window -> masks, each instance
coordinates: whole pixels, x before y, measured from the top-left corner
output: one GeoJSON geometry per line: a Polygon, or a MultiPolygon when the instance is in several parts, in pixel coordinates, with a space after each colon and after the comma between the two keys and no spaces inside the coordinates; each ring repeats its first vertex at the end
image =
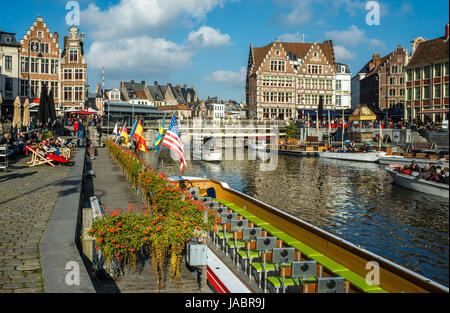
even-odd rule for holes
{"type": "Polygon", "coordinates": [[[416,80],[420,80],[421,75],[420,74],[420,68],[415,68],[414,71],[414,79],[416,80]]]}
{"type": "Polygon", "coordinates": [[[407,72],[407,82],[411,82],[412,80],[412,73],[413,73],[411,69],[408,69],[407,72]]]}
{"type": "Polygon", "coordinates": [[[400,96],[404,97],[405,95],[405,89],[404,88],[400,88],[399,91],[399,96],[400,96]]]}
{"type": "Polygon", "coordinates": [[[336,80],[336,89],[337,91],[341,91],[342,89],[342,81],[340,80],[336,80]]]}
{"type": "Polygon", "coordinates": [[[405,81],[404,77],[400,77],[399,79],[399,83],[400,85],[404,85],[405,81]]]}
{"type": "Polygon", "coordinates": [[[390,83],[390,85],[396,85],[396,78],[394,77],[390,77],[389,81],[390,83]]]}
{"type": "Polygon", "coordinates": [[[435,64],[434,67],[434,77],[441,77],[441,64],[435,64]]]}
{"type": "Polygon", "coordinates": [[[81,86],[76,86],[75,89],[75,94],[74,92],[75,97],[74,101],[79,101],[83,100],[83,87],[81,86]]]}
{"type": "Polygon", "coordinates": [[[390,89],[389,91],[389,95],[392,96],[396,96],[396,89],[390,89]]]}
{"type": "Polygon", "coordinates": [[[72,69],[64,69],[64,80],[72,80],[72,69]]]}
{"type": "Polygon", "coordinates": [[[444,97],[447,98],[449,97],[449,83],[445,83],[444,86],[444,97]]]}
{"type": "Polygon", "coordinates": [[[412,99],[412,88],[408,88],[407,91],[407,100],[411,101],[412,99]]]}
{"type": "Polygon", "coordinates": [[[49,59],[42,59],[41,62],[41,73],[45,73],[48,74],[49,72],[49,59]]]}
{"type": "Polygon", "coordinates": [[[72,101],[72,87],[69,87],[65,86],[64,89],[64,100],[67,101],[72,101]]]}
{"type": "Polygon", "coordinates": [[[414,90],[414,99],[416,100],[420,100],[420,87],[415,87],[414,90]]]}
{"type": "Polygon", "coordinates": [[[70,50],[69,53],[69,61],[72,62],[78,62],[78,54],[77,50],[70,50]]]}
{"type": "Polygon", "coordinates": [[[435,84],[434,87],[434,98],[441,98],[441,85],[439,84],[435,84]]]}
{"type": "Polygon", "coordinates": [[[52,59],[50,65],[50,73],[53,74],[57,74],[58,72],[58,60],[52,59]]]}
{"type": "Polygon", "coordinates": [[[280,60],[271,60],[271,71],[275,71],[284,72],[285,70],[285,63],[287,62],[280,60]]]}
{"type": "Polygon", "coordinates": [[[39,81],[33,80],[31,80],[31,90],[32,96],[37,97],[39,96],[39,81]]]}
{"type": "Polygon", "coordinates": [[[50,83],[50,87],[52,91],[53,89],[54,97],[57,98],[59,97],[59,89],[58,82],[56,81],[51,81],[50,83]]]}
{"type": "Polygon", "coordinates": [[[32,56],[31,61],[31,71],[29,72],[34,73],[38,73],[39,67],[38,69],[39,65],[39,62],[38,58],[33,58],[32,56]]]}
{"type": "Polygon", "coordinates": [[[449,62],[445,62],[444,65],[444,76],[449,76],[449,62]]]}
{"type": "Polygon", "coordinates": [[[39,38],[43,38],[43,32],[42,31],[38,31],[37,34],[39,38]]]}
{"type": "Polygon", "coordinates": [[[336,106],[341,106],[342,104],[342,99],[341,95],[336,95],[336,106]]]}
{"type": "Polygon", "coordinates": [[[390,71],[390,72],[395,74],[398,73],[398,66],[391,66],[390,71]]]}
{"type": "Polygon", "coordinates": [[[26,57],[21,57],[21,72],[23,73],[27,73],[28,71],[29,65],[28,58],[26,57]]]}
{"type": "Polygon", "coordinates": [[[41,43],[40,49],[41,53],[44,53],[48,54],[49,52],[49,44],[47,43],[41,43]]]}
{"type": "Polygon", "coordinates": [[[75,80],[82,80],[83,78],[83,69],[75,69],[75,80]]]}
{"type": "Polygon", "coordinates": [[[5,70],[12,70],[12,56],[5,56],[5,70]]]}
{"type": "Polygon", "coordinates": [[[423,99],[429,99],[430,97],[430,86],[424,86],[423,89],[423,99]]]}
{"type": "Polygon", "coordinates": [[[9,97],[13,96],[12,95],[13,87],[13,79],[8,77],[6,77],[5,80],[5,95],[9,97]]]}
{"type": "Polygon", "coordinates": [[[429,79],[430,77],[431,71],[431,67],[429,66],[425,66],[424,69],[424,79],[429,79]]]}

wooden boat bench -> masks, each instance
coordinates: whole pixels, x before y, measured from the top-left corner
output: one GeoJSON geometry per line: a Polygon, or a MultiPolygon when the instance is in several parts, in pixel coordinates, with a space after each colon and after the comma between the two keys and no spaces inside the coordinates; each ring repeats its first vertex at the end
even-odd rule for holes
{"type": "MultiPolygon", "coordinates": [[[[322,277],[322,269],[323,269],[330,274],[342,277],[358,289],[367,293],[385,293],[386,291],[375,285],[369,285],[366,280],[366,279],[348,269],[319,252],[298,240],[288,235],[267,222],[255,216],[254,215],[230,202],[219,199],[214,199],[229,208],[260,227],[268,231],[268,232],[282,241],[287,245],[294,248],[309,259],[317,261],[318,265],[318,270],[317,277],[322,277]]],[[[246,260],[259,257],[258,252],[252,252],[251,256],[247,256],[247,251],[244,250],[237,253],[241,256],[241,259],[246,260]]],[[[267,279],[272,286],[279,286],[276,279],[269,276],[267,279]]],[[[259,264],[255,264],[254,269],[259,268],[259,264]]]]}

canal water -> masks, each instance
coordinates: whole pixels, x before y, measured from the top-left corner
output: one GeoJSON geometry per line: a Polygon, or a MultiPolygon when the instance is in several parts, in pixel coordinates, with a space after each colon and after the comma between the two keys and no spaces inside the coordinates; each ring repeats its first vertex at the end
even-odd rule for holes
{"type": "MultiPolygon", "coordinates": [[[[224,161],[219,163],[189,160],[184,175],[210,178],[228,183],[230,187],[260,200],[368,250],[448,287],[449,283],[449,200],[404,189],[391,183],[392,179],[381,165],[322,159],[315,157],[302,157],[279,154],[276,171],[260,171],[261,160],[249,160],[246,152],[243,160],[224,161]]],[[[160,158],[159,170],[170,176],[176,176],[180,174],[178,162],[174,161],[167,150],[162,151],[160,158]]],[[[156,153],[150,152],[147,159],[154,164],[156,153]]]]}

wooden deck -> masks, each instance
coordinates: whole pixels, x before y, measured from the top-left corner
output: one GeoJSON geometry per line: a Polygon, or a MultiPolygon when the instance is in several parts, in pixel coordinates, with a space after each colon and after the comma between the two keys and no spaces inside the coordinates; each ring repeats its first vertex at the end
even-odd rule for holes
{"type": "MultiPolygon", "coordinates": [[[[89,182],[85,188],[85,194],[89,196],[97,196],[105,208],[112,210],[117,209],[121,212],[126,212],[130,204],[133,204],[135,208],[143,207],[144,204],[131,185],[122,174],[120,167],[113,161],[106,148],[98,148],[98,155],[95,160],[92,160],[92,168],[95,172],[96,176],[89,182]]],[[[171,281],[169,273],[166,274],[166,288],[158,291],[152,268],[151,260],[147,260],[141,271],[129,270],[125,269],[123,274],[114,280],[110,279],[99,279],[93,276],[94,286],[99,293],[199,293],[200,289],[197,279],[197,272],[190,272],[183,262],[180,273],[181,279],[181,284],[178,289],[171,281]]]]}

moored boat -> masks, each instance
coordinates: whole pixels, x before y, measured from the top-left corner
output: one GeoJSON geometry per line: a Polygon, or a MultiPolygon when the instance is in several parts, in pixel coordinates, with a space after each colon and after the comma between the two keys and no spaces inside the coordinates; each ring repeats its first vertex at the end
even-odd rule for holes
{"type": "Polygon", "coordinates": [[[386,154],[385,152],[337,152],[323,151],[318,153],[320,158],[335,159],[350,161],[369,162],[378,162],[380,158],[386,154]]]}
{"type": "Polygon", "coordinates": [[[416,176],[405,174],[399,172],[400,165],[392,165],[385,168],[394,180],[394,183],[404,188],[416,191],[433,195],[445,198],[449,198],[449,185],[426,180],[420,179],[416,176]]]}
{"type": "Polygon", "coordinates": [[[392,155],[386,155],[379,158],[379,163],[382,164],[386,165],[395,164],[408,165],[412,163],[413,161],[419,165],[420,166],[427,166],[431,163],[432,163],[436,166],[441,166],[442,168],[449,167],[449,161],[445,159],[432,159],[414,158],[392,155]]]}
{"type": "Polygon", "coordinates": [[[219,225],[211,234],[212,239],[208,244],[213,250],[218,247],[226,252],[219,257],[229,257],[232,261],[235,280],[231,279],[226,284],[234,285],[242,282],[242,275],[245,281],[255,281],[264,291],[283,292],[346,292],[373,293],[388,292],[397,293],[448,292],[448,288],[437,283],[382,257],[368,251],[263,202],[230,188],[227,184],[212,180],[190,177],[175,177],[170,179],[188,190],[196,190],[201,199],[216,209],[219,225]],[[247,223],[248,229],[232,229],[239,220],[247,223]],[[260,235],[253,238],[249,236],[249,230],[260,230],[260,235]],[[309,270],[310,276],[305,278],[298,273],[309,270]],[[270,248],[258,248],[260,244],[270,244],[270,248]],[[370,277],[378,277],[375,283],[370,277]]]}

